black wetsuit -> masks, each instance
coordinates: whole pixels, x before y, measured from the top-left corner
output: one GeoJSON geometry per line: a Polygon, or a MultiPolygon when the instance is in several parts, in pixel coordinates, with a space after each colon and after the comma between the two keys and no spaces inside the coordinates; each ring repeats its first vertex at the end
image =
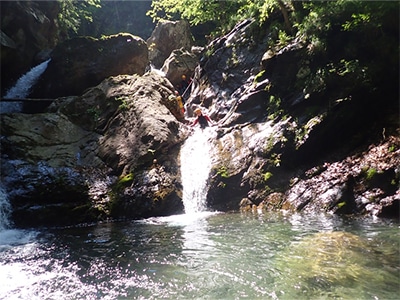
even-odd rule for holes
{"type": "Polygon", "coordinates": [[[201,128],[204,129],[204,128],[209,126],[208,122],[205,116],[204,115],[200,115],[199,117],[198,115],[198,122],[201,128]]]}

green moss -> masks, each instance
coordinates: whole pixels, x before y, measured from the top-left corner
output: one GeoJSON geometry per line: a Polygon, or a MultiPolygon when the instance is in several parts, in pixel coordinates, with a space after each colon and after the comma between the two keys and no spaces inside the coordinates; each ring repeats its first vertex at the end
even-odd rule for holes
{"type": "Polygon", "coordinates": [[[218,175],[222,177],[223,178],[228,178],[229,176],[229,174],[227,168],[228,167],[222,166],[220,167],[219,167],[216,173],[218,175]]]}
{"type": "Polygon", "coordinates": [[[101,112],[99,108],[91,107],[93,108],[88,108],[86,112],[87,112],[87,114],[93,117],[94,121],[98,121],[100,117],[100,114],[101,112]]]}
{"type": "Polygon", "coordinates": [[[377,174],[377,170],[375,168],[371,168],[366,166],[362,168],[361,172],[365,178],[365,179],[369,181],[373,179],[373,177],[377,174]]]}
{"type": "Polygon", "coordinates": [[[341,202],[337,204],[337,207],[340,208],[346,205],[346,204],[345,200],[344,202],[341,202]]]}
{"type": "Polygon", "coordinates": [[[120,178],[118,181],[117,186],[125,187],[126,186],[133,182],[134,177],[133,173],[130,173],[126,175],[121,177],[120,178]]]}
{"type": "Polygon", "coordinates": [[[267,111],[269,115],[268,118],[269,120],[273,120],[283,115],[284,112],[281,106],[281,101],[280,97],[274,95],[270,95],[268,100],[268,104],[267,111]]]}
{"type": "Polygon", "coordinates": [[[122,110],[127,110],[129,107],[127,100],[128,100],[127,97],[121,96],[120,97],[116,97],[115,100],[119,102],[120,102],[119,109],[122,110]]]}
{"type": "Polygon", "coordinates": [[[254,79],[254,82],[260,82],[265,73],[265,70],[263,70],[257,74],[254,79]]]}
{"type": "Polygon", "coordinates": [[[374,168],[370,168],[367,172],[366,176],[367,180],[371,180],[377,173],[377,170],[374,168]]]}
{"type": "Polygon", "coordinates": [[[263,174],[263,181],[266,182],[274,175],[270,172],[267,172],[263,174]]]}

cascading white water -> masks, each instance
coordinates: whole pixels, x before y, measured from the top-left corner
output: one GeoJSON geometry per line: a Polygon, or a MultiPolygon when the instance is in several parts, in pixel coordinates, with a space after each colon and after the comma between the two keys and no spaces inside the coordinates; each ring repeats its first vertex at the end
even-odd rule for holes
{"type": "MultiPolygon", "coordinates": [[[[4,97],[6,99],[20,99],[28,97],[32,88],[46,69],[50,60],[49,59],[34,67],[29,71],[25,74],[20,77],[14,86],[10,89],[8,91],[4,97]]],[[[22,112],[22,103],[18,102],[1,102],[0,112],[3,113],[22,112]]]]}
{"type": "MultiPolygon", "coordinates": [[[[12,209],[7,193],[0,183],[0,255],[3,250],[16,245],[21,245],[25,244],[29,242],[37,236],[37,232],[30,230],[30,231],[18,229],[13,228],[13,224],[11,218],[12,209]]],[[[0,278],[0,282],[2,282],[4,282],[4,277],[0,278]]],[[[2,288],[0,284],[0,291],[2,288]]],[[[0,260],[0,266],[1,264],[1,258],[0,260]]],[[[0,294],[0,298],[3,299],[1,296],[0,294]]]]}
{"type": "Polygon", "coordinates": [[[10,227],[10,223],[9,216],[11,212],[11,206],[8,200],[7,194],[4,189],[0,186],[0,231],[2,231],[9,228],[10,227]]]}
{"type": "Polygon", "coordinates": [[[8,91],[4,97],[5,98],[26,98],[29,94],[31,89],[45,70],[46,70],[47,66],[50,61],[50,59],[49,59],[34,67],[29,71],[25,74],[19,78],[15,85],[8,91]]]}
{"type": "Polygon", "coordinates": [[[158,69],[152,64],[150,64],[150,71],[155,73],[159,75],[160,76],[165,77],[166,73],[159,69],[158,69]]]}
{"type": "Polygon", "coordinates": [[[211,157],[210,153],[212,149],[210,141],[216,131],[209,127],[203,130],[199,128],[195,130],[193,134],[186,140],[181,149],[180,155],[181,165],[181,176],[183,188],[183,202],[186,214],[191,214],[201,212],[206,210],[206,200],[209,174],[211,169],[211,157]]]}

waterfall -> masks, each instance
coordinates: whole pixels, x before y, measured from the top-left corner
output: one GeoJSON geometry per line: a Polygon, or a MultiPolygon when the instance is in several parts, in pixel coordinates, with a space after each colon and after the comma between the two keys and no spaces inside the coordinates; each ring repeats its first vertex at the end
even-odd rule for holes
{"type": "Polygon", "coordinates": [[[35,239],[37,235],[37,231],[27,230],[15,229],[11,220],[11,216],[12,208],[6,191],[0,183],[0,252],[4,250],[9,248],[10,246],[21,245],[28,243],[35,239]]]}
{"type": "Polygon", "coordinates": [[[25,74],[19,78],[15,85],[8,91],[4,97],[5,98],[26,98],[29,94],[31,89],[37,81],[42,74],[46,69],[50,59],[49,59],[34,67],[29,71],[25,74]]]}
{"type": "MultiPolygon", "coordinates": [[[[21,76],[13,87],[9,89],[3,99],[20,99],[28,97],[32,88],[46,69],[50,60],[49,59],[34,67],[25,74],[21,76]]],[[[22,111],[23,105],[21,102],[0,102],[1,106],[0,109],[1,113],[5,113],[20,112],[22,111]]]]}
{"type": "Polygon", "coordinates": [[[215,130],[209,127],[203,130],[197,127],[192,136],[191,134],[182,146],[180,154],[181,166],[181,174],[183,189],[183,202],[186,214],[191,214],[206,211],[206,199],[208,188],[208,180],[212,164],[211,163],[211,151],[212,149],[210,140],[214,137],[215,130]]]}
{"type": "Polygon", "coordinates": [[[0,232],[4,230],[9,228],[11,224],[10,223],[9,216],[11,212],[11,206],[8,200],[7,194],[5,190],[0,186],[0,232]]]}
{"type": "Polygon", "coordinates": [[[166,73],[159,69],[158,69],[152,64],[150,64],[150,71],[155,73],[162,77],[165,77],[166,73]]]}

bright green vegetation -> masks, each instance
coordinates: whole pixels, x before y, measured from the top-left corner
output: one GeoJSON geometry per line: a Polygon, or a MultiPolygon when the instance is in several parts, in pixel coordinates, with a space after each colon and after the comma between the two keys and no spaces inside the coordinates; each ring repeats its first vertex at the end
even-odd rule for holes
{"type": "Polygon", "coordinates": [[[274,175],[270,172],[265,172],[267,173],[263,173],[263,180],[266,182],[274,175]]]}
{"type": "Polygon", "coordinates": [[[214,22],[217,26],[217,32],[225,32],[233,27],[238,22],[252,17],[261,24],[267,21],[272,14],[282,14],[283,24],[277,24],[277,39],[282,44],[286,43],[295,35],[299,36],[307,35],[312,43],[313,47],[310,51],[324,50],[324,37],[320,32],[327,32],[339,23],[343,31],[359,31],[367,27],[374,27],[378,29],[382,27],[382,17],[388,12],[398,8],[398,2],[368,1],[348,1],[344,0],[332,1],[299,1],[277,0],[247,0],[225,1],[203,0],[153,0],[151,10],[146,13],[156,21],[162,19],[186,19],[193,25],[202,24],[208,22],[214,22]]]}
{"type": "Polygon", "coordinates": [[[276,0],[247,0],[225,1],[203,0],[152,0],[152,9],[147,13],[155,21],[162,19],[186,19],[193,25],[203,24],[210,21],[216,23],[217,27],[217,32],[225,32],[229,30],[240,21],[250,18],[254,18],[262,22],[266,21],[269,16],[276,11],[281,11],[284,18],[285,25],[287,28],[291,27],[288,13],[292,8],[292,4],[290,1],[276,0]]]}
{"type": "Polygon", "coordinates": [[[90,22],[92,22],[92,10],[102,7],[100,4],[101,0],[80,0],[82,1],[74,0],[58,0],[60,7],[60,11],[58,15],[58,22],[60,26],[60,30],[66,32],[72,32],[77,33],[80,26],[83,20],[90,22]]]}
{"type": "Polygon", "coordinates": [[[130,173],[124,176],[120,177],[117,183],[117,189],[120,189],[127,186],[133,182],[134,177],[133,173],[130,173]]]}
{"type": "Polygon", "coordinates": [[[226,166],[223,166],[219,167],[216,173],[218,175],[222,177],[223,178],[228,178],[229,176],[228,170],[226,166]]]}
{"type": "Polygon", "coordinates": [[[376,169],[371,167],[366,166],[362,168],[362,174],[364,174],[365,178],[369,181],[373,179],[377,173],[378,173],[376,169]]]}

